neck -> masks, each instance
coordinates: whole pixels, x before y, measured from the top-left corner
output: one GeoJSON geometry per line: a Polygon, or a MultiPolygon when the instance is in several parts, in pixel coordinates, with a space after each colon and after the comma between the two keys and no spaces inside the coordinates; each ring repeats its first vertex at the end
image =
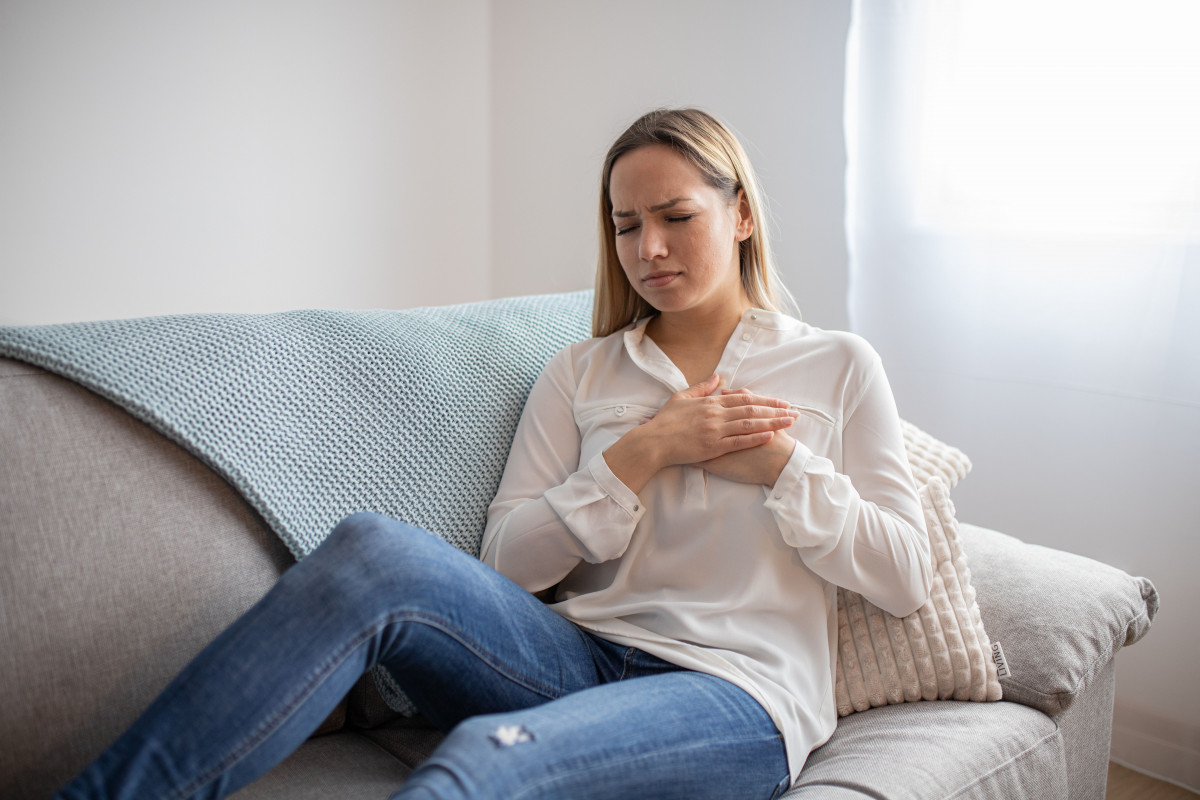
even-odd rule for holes
{"type": "Polygon", "coordinates": [[[741,293],[737,300],[714,309],[693,309],[686,311],[661,313],[647,324],[646,333],[683,373],[690,384],[708,377],[716,368],[731,335],[740,323],[742,315],[750,306],[749,300],[741,293]]]}
{"type": "Polygon", "coordinates": [[[648,323],[646,333],[661,347],[682,346],[689,349],[708,350],[722,350],[741,320],[742,314],[750,307],[748,301],[744,306],[730,307],[717,313],[662,313],[648,323]]]}

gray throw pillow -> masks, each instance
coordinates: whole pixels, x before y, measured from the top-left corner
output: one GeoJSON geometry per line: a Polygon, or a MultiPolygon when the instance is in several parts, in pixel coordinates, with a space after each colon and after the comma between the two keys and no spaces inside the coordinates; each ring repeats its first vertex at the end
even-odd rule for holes
{"type": "Polygon", "coordinates": [[[1122,646],[1135,643],[1147,633],[1158,608],[1158,593],[1149,579],[1137,577],[1093,559],[1027,543],[1006,534],[962,523],[959,534],[969,559],[981,616],[992,641],[1001,643],[1011,675],[1002,681],[1004,699],[1028,705],[1053,716],[1065,710],[1122,646]]]}

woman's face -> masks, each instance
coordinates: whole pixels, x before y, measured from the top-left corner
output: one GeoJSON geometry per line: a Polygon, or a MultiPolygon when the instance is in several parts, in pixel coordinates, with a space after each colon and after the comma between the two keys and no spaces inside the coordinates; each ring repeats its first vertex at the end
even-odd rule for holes
{"type": "Polygon", "coordinates": [[[754,225],[742,190],[732,202],[706,182],[700,171],[676,151],[664,145],[649,145],[619,156],[611,171],[609,189],[619,262],[633,289],[663,315],[683,311],[741,314],[749,304],[741,282],[738,243],[750,236],[754,225]]]}

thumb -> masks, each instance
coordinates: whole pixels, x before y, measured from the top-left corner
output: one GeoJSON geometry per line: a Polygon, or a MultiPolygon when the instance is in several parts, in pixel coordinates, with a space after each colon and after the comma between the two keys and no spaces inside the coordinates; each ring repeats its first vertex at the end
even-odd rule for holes
{"type": "Polygon", "coordinates": [[[715,373],[704,380],[690,386],[686,389],[679,392],[679,396],[686,397],[696,398],[708,396],[720,386],[720,377],[715,373]]]}

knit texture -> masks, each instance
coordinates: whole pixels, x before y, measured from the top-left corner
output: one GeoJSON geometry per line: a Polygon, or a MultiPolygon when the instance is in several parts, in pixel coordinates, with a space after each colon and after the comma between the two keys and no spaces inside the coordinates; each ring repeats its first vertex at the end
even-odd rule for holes
{"type": "Polygon", "coordinates": [[[356,511],[375,511],[421,526],[471,554],[477,554],[488,507],[498,485],[525,398],[546,361],[566,344],[589,337],[591,292],[580,292],[397,311],[308,310],[264,315],[200,314],[0,329],[0,352],[69,378],[111,400],[196,455],[237,489],[298,558],[312,551],[339,520],[356,511]]]}

